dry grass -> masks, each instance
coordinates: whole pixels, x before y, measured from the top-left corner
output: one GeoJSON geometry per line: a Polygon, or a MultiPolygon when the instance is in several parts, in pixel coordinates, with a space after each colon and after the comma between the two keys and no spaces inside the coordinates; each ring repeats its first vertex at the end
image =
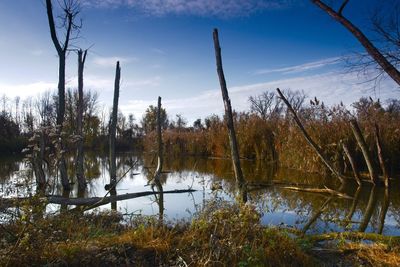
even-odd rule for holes
{"type": "Polygon", "coordinates": [[[156,218],[139,216],[125,224],[121,224],[121,215],[114,213],[98,213],[92,214],[66,213],[55,216],[34,216],[27,211],[21,219],[0,229],[0,266],[39,266],[43,265],[60,266],[206,266],[314,266],[332,263],[339,264],[345,263],[349,266],[400,266],[400,247],[398,238],[383,237],[379,235],[354,233],[332,234],[313,236],[302,236],[284,229],[265,227],[260,224],[260,216],[250,204],[241,206],[222,202],[212,202],[189,223],[161,224],[156,218]],[[330,249],[336,253],[322,255],[311,251],[318,242],[332,239],[338,241],[330,249]],[[362,244],[360,240],[373,240],[372,245],[362,244]]]}

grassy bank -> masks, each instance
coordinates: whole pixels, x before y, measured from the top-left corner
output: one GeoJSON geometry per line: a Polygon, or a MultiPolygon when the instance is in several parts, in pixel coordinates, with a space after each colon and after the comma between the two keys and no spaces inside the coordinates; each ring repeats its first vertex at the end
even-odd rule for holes
{"type": "Polygon", "coordinates": [[[38,205],[35,211],[25,208],[24,216],[15,221],[0,228],[0,266],[26,266],[39,265],[62,266],[237,266],[324,266],[324,264],[348,264],[344,266],[358,266],[363,263],[367,266],[397,266],[400,262],[400,245],[399,239],[373,235],[351,234],[337,234],[313,236],[303,236],[291,230],[267,227],[260,225],[260,215],[250,206],[240,206],[224,203],[212,203],[190,222],[160,223],[155,217],[136,216],[122,223],[122,215],[115,213],[94,213],[90,214],[68,213],[50,216],[38,216],[38,205]],[[373,242],[364,245],[360,240],[372,240],[373,242]]]}

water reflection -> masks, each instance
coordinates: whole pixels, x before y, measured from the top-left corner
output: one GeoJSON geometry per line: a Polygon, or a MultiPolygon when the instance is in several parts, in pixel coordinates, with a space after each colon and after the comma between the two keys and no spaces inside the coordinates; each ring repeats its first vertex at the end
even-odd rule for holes
{"type": "MultiPolygon", "coordinates": [[[[334,179],[313,174],[306,174],[283,168],[279,169],[261,162],[242,161],[244,177],[252,184],[291,183],[318,188],[330,187],[354,198],[346,199],[311,193],[286,190],[279,186],[268,186],[253,188],[246,193],[250,203],[254,203],[263,213],[262,222],[266,224],[291,226],[310,233],[351,230],[382,233],[389,235],[400,235],[400,197],[398,180],[394,180],[390,190],[371,186],[359,186],[355,183],[348,183],[341,188],[334,179]]],[[[111,208],[126,214],[139,213],[158,216],[159,219],[174,219],[189,218],[210,199],[220,198],[234,201],[236,194],[236,186],[230,160],[220,159],[203,159],[186,157],[177,159],[165,158],[164,165],[165,174],[161,175],[160,182],[153,185],[154,194],[145,197],[111,202],[111,208]],[[189,187],[199,190],[190,194],[163,194],[166,190],[185,189],[189,187]],[[220,184],[222,189],[210,190],[213,184],[220,184]]],[[[154,155],[142,155],[122,154],[117,157],[117,177],[123,177],[111,191],[104,186],[110,183],[108,158],[104,156],[86,155],[85,164],[85,175],[89,184],[85,192],[79,192],[75,183],[71,192],[63,192],[56,174],[47,172],[45,176],[50,177],[46,194],[61,195],[72,197],[102,197],[109,193],[112,198],[128,193],[148,191],[152,188],[148,185],[155,170],[154,155]]],[[[25,196],[35,191],[33,175],[20,158],[1,159],[0,170],[0,196],[25,196]]],[[[75,178],[72,158],[68,175],[75,178]]],[[[100,209],[110,209],[110,205],[103,205],[100,209]]],[[[62,211],[72,207],[61,206],[62,211]]]]}

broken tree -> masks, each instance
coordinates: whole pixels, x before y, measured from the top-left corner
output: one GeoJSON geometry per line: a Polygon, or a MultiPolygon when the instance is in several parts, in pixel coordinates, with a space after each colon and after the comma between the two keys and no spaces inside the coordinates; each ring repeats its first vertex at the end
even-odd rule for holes
{"type": "Polygon", "coordinates": [[[234,126],[234,122],[232,112],[231,103],[229,97],[225,78],[223,70],[221,52],[220,44],[219,43],[218,30],[214,29],[213,35],[215,51],[217,70],[223,99],[225,111],[226,121],[228,130],[230,146],[231,150],[231,154],[235,176],[237,182],[240,190],[244,193],[242,198],[245,203],[247,201],[247,197],[245,193],[246,189],[245,181],[243,175],[240,162],[238,146],[234,126]]]}

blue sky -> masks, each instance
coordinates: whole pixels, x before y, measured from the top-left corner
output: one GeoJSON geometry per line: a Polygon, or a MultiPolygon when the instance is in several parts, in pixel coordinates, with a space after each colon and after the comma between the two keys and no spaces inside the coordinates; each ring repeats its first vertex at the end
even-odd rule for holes
{"type": "MultiPolygon", "coordinates": [[[[315,96],[328,103],[338,103],[342,101],[348,105],[365,94],[374,98],[398,98],[399,90],[388,78],[373,92],[370,84],[361,83],[365,78],[353,73],[347,73],[339,58],[363,50],[354,38],[342,27],[307,0],[152,0],[81,0],[83,25],[80,38],[74,44],[83,48],[90,47],[85,70],[85,88],[98,90],[101,104],[107,107],[111,104],[115,61],[120,59],[122,68],[122,80],[120,98],[120,108],[125,113],[134,113],[139,120],[148,105],[155,104],[159,95],[163,97],[163,104],[170,116],[180,113],[190,121],[215,113],[222,114],[223,108],[216,71],[212,35],[213,27],[219,29],[225,73],[234,109],[245,111],[248,107],[247,97],[278,87],[304,90],[310,98],[315,96]]],[[[25,98],[56,87],[58,59],[49,34],[44,0],[0,0],[0,94],[12,98],[18,95],[25,98]]],[[[344,12],[361,28],[368,28],[368,17],[378,0],[352,0],[344,12]]],[[[71,52],[68,57],[67,75],[68,87],[76,87],[76,54],[71,52]]]]}

